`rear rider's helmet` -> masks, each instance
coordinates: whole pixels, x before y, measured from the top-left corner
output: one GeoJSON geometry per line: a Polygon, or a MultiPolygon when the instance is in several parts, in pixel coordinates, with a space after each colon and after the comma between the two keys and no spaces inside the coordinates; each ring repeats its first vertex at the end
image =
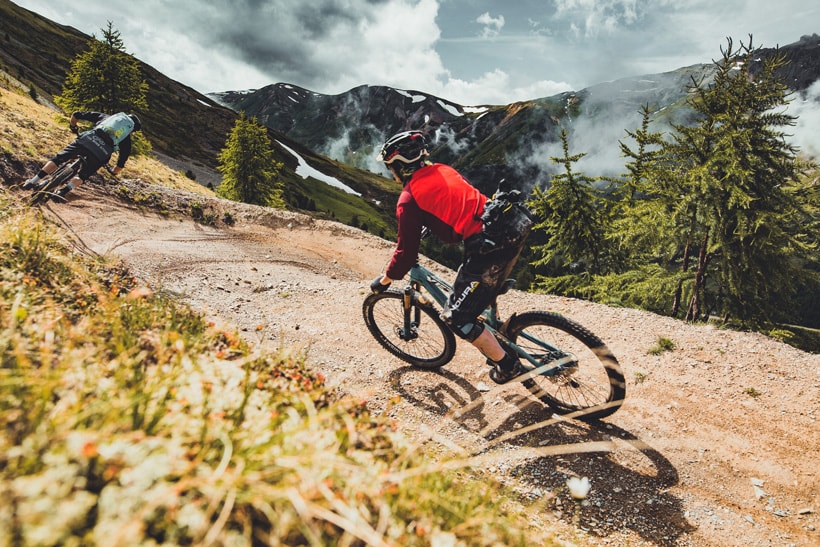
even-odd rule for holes
{"type": "Polygon", "coordinates": [[[134,114],[129,114],[129,116],[133,122],[134,126],[133,131],[141,131],[142,127],[140,119],[134,114]]]}
{"type": "Polygon", "coordinates": [[[426,164],[426,158],[429,154],[426,135],[419,131],[404,131],[389,138],[383,145],[381,151],[377,157],[377,161],[381,161],[395,174],[404,181],[410,177],[414,172],[426,164]]]}

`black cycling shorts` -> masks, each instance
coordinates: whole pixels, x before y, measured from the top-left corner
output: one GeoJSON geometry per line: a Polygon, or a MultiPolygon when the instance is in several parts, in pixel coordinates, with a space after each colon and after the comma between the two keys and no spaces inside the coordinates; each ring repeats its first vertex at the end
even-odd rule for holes
{"type": "Polygon", "coordinates": [[[66,162],[80,156],[85,157],[85,164],[79,175],[81,180],[86,181],[92,175],[97,172],[101,166],[109,160],[103,161],[97,158],[88,147],[84,146],[83,136],[81,136],[70,143],[53,157],[52,161],[57,165],[60,166],[66,162]]]}
{"type": "Polygon", "coordinates": [[[466,245],[464,261],[460,267],[453,285],[454,289],[447,303],[447,314],[453,327],[462,330],[464,326],[474,323],[476,319],[491,303],[509,276],[519,256],[523,246],[523,240],[520,245],[499,249],[494,252],[484,254],[470,250],[471,245],[466,245]]]}

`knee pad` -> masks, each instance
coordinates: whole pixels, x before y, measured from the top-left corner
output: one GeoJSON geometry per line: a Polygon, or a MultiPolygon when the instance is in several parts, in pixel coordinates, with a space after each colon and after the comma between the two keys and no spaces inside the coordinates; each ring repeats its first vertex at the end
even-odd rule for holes
{"type": "Polygon", "coordinates": [[[454,329],[455,334],[471,343],[481,335],[485,328],[484,324],[481,322],[473,322],[461,326],[454,329]]]}
{"type": "Polygon", "coordinates": [[[453,321],[452,314],[449,310],[441,314],[441,317],[445,322],[457,336],[469,342],[472,342],[481,335],[485,328],[484,323],[473,321],[456,325],[453,321]]]}

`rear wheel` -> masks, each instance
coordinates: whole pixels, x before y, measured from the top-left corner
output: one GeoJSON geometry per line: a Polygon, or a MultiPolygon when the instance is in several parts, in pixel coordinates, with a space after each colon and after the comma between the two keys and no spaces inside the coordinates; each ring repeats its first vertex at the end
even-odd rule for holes
{"type": "Polygon", "coordinates": [[[375,339],[391,354],[417,367],[429,369],[439,368],[449,362],[455,354],[456,344],[454,334],[440,317],[437,309],[432,306],[414,302],[410,309],[409,322],[405,322],[403,299],[404,294],[395,290],[389,290],[379,294],[368,295],[363,304],[363,315],[366,326],[375,339]]]}
{"type": "Polygon", "coordinates": [[[513,318],[506,330],[508,338],[537,360],[542,372],[521,382],[529,391],[559,414],[568,414],[578,412],[577,418],[583,420],[593,420],[609,416],[619,409],[625,397],[625,383],[622,370],[614,355],[598,337],[579,324],[558,314],[549,312],[527,312],[513,318]]]}

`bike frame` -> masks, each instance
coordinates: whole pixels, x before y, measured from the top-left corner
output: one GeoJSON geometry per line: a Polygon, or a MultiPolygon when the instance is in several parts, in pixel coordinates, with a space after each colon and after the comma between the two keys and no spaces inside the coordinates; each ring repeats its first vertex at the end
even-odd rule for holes
{"type": "MultiPolygon", "coordinates": [[[[404,309],[404,330],[402,337],[408,334],[412,337],[415,330],[413,326],[418,324],[420,317],[420,312],[416,310],[416,316],[411,318],[411,313],[414,296],[422,304],[427,303],[421,291],[421,287],[433,298],[440,307],[444,308],[452,288],[450,284],[420,264],[416,264],[409,272],[410,285],[405,288],[404,309]]],[[[538,369],[537,373],[546,376],[552,376],[560,374],[565,368],[572,366],[572,358],[562,350],[525,332],[520,333],[522,337],[544,348],[549,352],[562,356],[559,360],[550,362],[550,366],[542,369],[543,365],[518,345],[509,340],[501,331],[503,323],[498,314],[497,298],[494,298],[491,304],[482,314],[485,327],[489,329],[502,345],[511,348],[531,365],[528,369],[538,369]]]]}

